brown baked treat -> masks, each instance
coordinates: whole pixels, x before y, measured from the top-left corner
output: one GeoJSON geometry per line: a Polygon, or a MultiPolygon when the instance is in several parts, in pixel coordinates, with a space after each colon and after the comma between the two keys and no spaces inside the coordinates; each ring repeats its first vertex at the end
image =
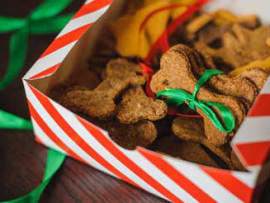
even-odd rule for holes
{"type": "Polygon", "coordinates": [[[106,73],[107,77],[93,90],[69,91],[63,98],[61,103],[68,108],[74,111],[81,112],[93,117],[100,119],[107,119],[111,117],[116,114],[117,107],[114,101],[116,97],[120,95],[128,86],[132,85],[133,86],[142,85],[146,82],[145,76],[141,75],[141,67],[124,59],[116,59],[109,62],[106,68],[106,73]]]}
{"type": "Polygon", "coordinates": [[[212,46],[220,46],[220,42],[219,41],[224,34],[225,33],[231,31],[233,23],[226,23],[222,25],[217,25],[213,23],[212,23],[206,26],[198,32],[198,41],[212,46]]]}
{"type": "Polygon", "coordinates": [[[198,118],[194,118],[178,117],[173,121],[172,128],[174,135],[183,140],[188,141],[199,143],[207,147],[208,148],[222,160],[231,168],[233,168],[232,165],[230,158],[230,153],[226,153],[221,147],[218,147],[212,144],[206,137],[204,133],[204,128],[203,119],[198,118]]]}
{"type": "MultiPolygon", "coordinates": [[[[246,100],[251,105],[257,96],[258,95],[258,91],[256,87],[253,82],[249,82],[251,81],[246,78],[242,77],[232,77],[228,75],[224,74],[220,75],[216,75],[211,77],[208,81],[208,83],[215,91],[216,92],[224,95],[233,96],[240,99],[246,100]]],[[[202,59],[202,57],[197,51],[190,49],[191,53],[193,51],[195,58],[190,58],[190,59],[192,66],[192,70],[194,74],[199,74],[197,75],[201,76],[205,70],[204,65],[202,59]],[[194,62],[194,61],[194,60],[198,62],[194,62]]]]}
{"type": "Polygon", "coordinates": [[[121,123],[128,124],[135,123],[141,120],[145,120],[145,119],[154,121],[157,120],[161,119],[166,116],[167,112],[167,106],[164,101],[147,97],[144,91],[141,86],[140,86],[129,89],[125,92],[122,98],[122,100],[118,108],[118,112],[117,117],[121,123]]]}
{"type": "Polygon", "coordinates": [[[142,73],[142,67],[134,63],[127,61],[129,60],[118,58],[120,59],[115,59],[110,61],[107,65],[106,70],[106,75],[107,77],[99,84],[95,90],[97,92],[102,92],[114,98],[116,97],[126,89],[129,85],[136,86],[142,85],[146,82],[146,78],[142,73]]]}
{"type": "Polygon", "coordinates": [[[111,121],[106,124],[105,123],[104,129],[108,131],[111,137],[116,143],[124,148],[132,150],[136,148],[137,146],[146,147],[150,146],[153,143],[157,136],[157,131],[155,126],[153,122],[144,120],[144,121],[137,122],[136,124],[130,124],[128,125],[122,124],[117,121],[111,121]]]}
{"type": "Polygon", "coordinates": [[[170,136],[165,136],[156,141],[154,145],[154,151],[174,157],[199,164],[220,168],[220,167],[212,158],[212,157],[207,154],[201,146],[200,144],[192,142],[188,142],[177,139],[174,138],[176,137],[170,136]]]}
{"type": "Polygon", "coordinates": [[[101,119],[106,119],[116,114],[116,106],[113,99],[109,95],[97,93],[93,91],[87,90],[78,90],[74,91],[71,91],[66,94],[62,99],[61,101],[62,105],[71,110],[77,112],[81,112],[93,117],[95,117],[101,119]]]}
{"type": "MultiPolygon", "coordinates": [[[[216,23],[211,23],[204,26],[202,29],[198,30],[198,41],[199,41],[212,46],[218,46],[222,45],[219,42],[219,41],[226,32],[230,32],[231,31],[234,24],[233,22],[228,22],[220,25],[214,24],[216,23]]],[[[258,25],[259,24],[258,17],[254,15],[250,15],[252,16],[248,16],[240,18],[239,19],[238,24],[242,25],[243,27],[251,29],[255,29],[258,25]]]]}
{"type": "MultiPolygon", "coordinates": [[[[181,89],[186,91],[190,93],[193,93],[195,86],[198,81],[193,72],[201,73],[204,69],[201,65],[202,62],[198,60],[196,55],[196,51],[184,45],[178,45],[173,47],[167,52],[162,56],[161,63],[161,67],[159,71],[155,74],[153,76],[151,83],[151,88],[154,93],[157,93],[166,89],[181,89]]],[[[245,109],[242,103],[234,97],[218,94],[204,86],[199,89],[196,99],[204,101],[215,102],[223,104],[231,111],[235,119],[235,131],[243,121],[245,114],[245,109]]],[[[226,143],[234,134],[233,132],[229,133],[222,132],[215,127],[209,119],[200,109],[196,109],[199,114],[201,114],[204,119],[204,125],[205,133],[209,140],[215,145],[220,146],[226,143]]],[[[218,116],[220,112],[216,109],[213,109],[218,116]]]]}
{"type": "Polygon", "coordinates": [[[238,24],[234,24],[231,32],[227,32],[223,34],[222,39],[222,47],[217,49],[210,48],[207,44],[200,42],[195,43],[195,47],[199,47],[204,50],[213,57],[219,60],[221,60],[235,68],[243,66],[248,64],[253,61],[258,60],[262,60],[266,58],[270,55],[270,47],[267,43],[267,39],[269,39],[270,35],[270,26],[261,26],[255,30],[251,30],[244,27],[238,24]]]}
{"type": "Polygon", "coordinates": [[[253,103],[258,94],[258,90],[256,86],[246,78],[244,77],[231,77],[227,75],[223,74],[224,75],[217,75],[212,77],[208,80],[208,84],[215,89],[215,91],[219,93],[224,95],[233,96],[237,98],[246,100],[250,105],[253,103]]]}
{"type": "Polygon", "coordinates": [[[235,19],[228,19],[228,17],[234,18],[232,13],[229,12],[225,10],[220,10],[215,13],[205,14],[207,13],[202,13],[189,21],[186,27],[187,33],[187,34],[191,40],[194,40],[198,36],[199,41],[203,42],[207,44],[212,44],[214,41],[214,43],[221,38],[221,37],[225,32],[230,31],[234,23],[238,23],[243,26],[250,29],[254,29],[259,25],[259,21],[258,16],[254,15],[248,15],[239,17],[235,17],[235,19]]]}
{"type": "Polygon", "coordinates": [[[225,163],[226,163],[229,168],[234,169],[240,170],[244,168],[238,166],[240,165],[236,165],[232,162],[231,157],[231,147],[227,144],[218,147],[212,144],[206,137],[204,133],[204,131],[203,120],[199,118],[194,118],[178,117],[173,121],[172,128],[174,135],[183,140],[188,141],[199,143],[203,145],[209,149],[225,163]]]}
{"type": "Polygon", "coordinates": [[[253,68],[242,72],[238,77],[243,77],[248,79],[253,82],[256,86],[259,92],[262,89],[269,75],[267,72],[260,68],[253,68]]]}

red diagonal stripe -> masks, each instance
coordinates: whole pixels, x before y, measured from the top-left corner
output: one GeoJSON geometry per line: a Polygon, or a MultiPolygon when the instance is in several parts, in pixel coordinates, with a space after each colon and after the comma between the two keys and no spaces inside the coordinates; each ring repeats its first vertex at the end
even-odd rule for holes
{"type": "Polygon", "coordinates": [[[35,137],[36,142],[37,142],[44,145],[44,144],[36,134],[35,137]]]}
{"type": "Polygon", "coordinates": [[[270,141],[266,141],[264,142],[260,142],[246,143],[234,145],[242,156],[246,164],[250,166],[255,165],[261,165],[264,163],[268,162],[270,159],[270,141]]]}
{"type": "Polygon", "coordinates": [[[89,123],[79,117],[78,118],[78,119],[82,124],[96,139],[101,144],[113,155],[121,162],[132,171],[139,177],[159,192],[169,199],[174,202],[182,202],[182,201],[154,179],[138,166],[130,159],[115,146],[107,137],[96,128],[89,123]]]}
{"type": "Polygon", "coordinates": [[[41,56],[40,58],[44,57],[53,52],[75,41],[79,39],[81,36],[93,23],[88,23],[90,24],[85,25],[70,32],[60,37],[55,39],[45,51],[41,56]]]}
{"type": "Polygon", "coordinates": [[[131,184],[136,185],[134,186],[141,187],[127,177],[119,171],[107,161],[100,155],[82,139],[79,135],[67,122],[60,114],[55,108],[46,96],[39,92],[31,86],[29,85],[30,88],[40,102],[47,111],[55,121],[62,129],[74,142],[80,146],[80,148],[84,150],[87,154],[93,158],[104,167],[120,178],[131,184]]]}
{"type": "Polygon", "coordinates": [[[208,203],[212,202],[216,202],[215,200],[198,187],[192,182],[173,167],[168,163],[161,157],[142,148],[139,148],[138,151],[151,162],[156,166],[164,173],[169,177],[178,185],[200,202],[208,202],[208,203]]]}
{"type": "MultiPolygon", "coordinates": [[[[163,40],[171,34],[184,22],[188,19],[205,4],[210,2],[212,0],[198,0],[193,4],[189,6],[188,7],[187,11],[186,11],[170,23],[167,29],[165,30],[164,31],[156,41],[152,47],[151,48],[146,58],[145,59],[145,63],[150,65],[151,59],[159,50],[161,43],[159,42],[167,42],[163,40]]],[[[165,49],[164,50],[165,52],[165,49]]]]}
{"type": "Polygon", "coordinates": [[[77,18],[83,15],[91,13],[100,9],[112,3],[114,1],[112,0],[95,0],[91,2],[82,6],[80,10],[74,15],[73,19],[76,18],[77,18]]]}
{"type": "Polygon", "coordinates": [[[39,73],[29,78],[31,80],[40,78],[44,76],[46,76],[50,74],[51,74],[57,70],[60,64],[61,63],[57,64],[39,73]]]}
{"type": "Polygon", "coordinates": [[[242,201],[245,202],[249,202],[251,201],[253,189],[248,186],[238,179],[232,175],[230,171],[219,170],[210,168],[208,167],[200,166],[201,169],[212,178],[218,182],[221,185],[237,197],[242,201]]]}
{"type": "Polygon", "coordinates": [[[250,110],[248,114],[249,117],[258,116],[270,116],[270,94],[259,94],[255,102],[250,110]]]}
{"type": "Polygon", "coordinates": [[[32,116],[44,133],[57,145],[67,153],[71,156],[81,161],[83,160],[73,151],[59,139],[56,135],[43,120],[33,106],[29,100],[28,99],[28,104],[31,116],[32,116]]]}

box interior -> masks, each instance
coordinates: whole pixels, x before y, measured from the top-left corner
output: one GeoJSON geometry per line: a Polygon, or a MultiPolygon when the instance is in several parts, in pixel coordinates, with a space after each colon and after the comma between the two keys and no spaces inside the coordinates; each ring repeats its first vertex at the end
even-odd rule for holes
{"type": "MultiPolygon", "coordinates": [[[[96,44],[96,39],[104,30],[104,22],[112,21],[120,15],[125,2],[124,0],[114,0],[114,1],[109,9],[91,28],[87,30],[72,49],[67,56],[63,61],[59,67],[56,72],[49,76],[34,80],[28,80],[26,81],[46,95],[48,94],[48,91],[51,87],[63,82],[71,75],[75,74],[78,72],[89,68],[88,60],[90,56],[94,53],[96,44]]],[[[205,11],[212,11],[221,8],[225,8],[230,10],[235,13],[240,14],[261,13],[262,21],[265,23],[270,23],[270,13],[264,9],[268,7],[268,6],[259,6],[259,2],[263,2],[264,4],[269,4],[269,2],[265,0],[254,1],[252,0],[243,0],[233,1],[225,1],[217,0],[205,7],[205,11]],[[250,6],[256,3],[256,7],[250,6]]]]}

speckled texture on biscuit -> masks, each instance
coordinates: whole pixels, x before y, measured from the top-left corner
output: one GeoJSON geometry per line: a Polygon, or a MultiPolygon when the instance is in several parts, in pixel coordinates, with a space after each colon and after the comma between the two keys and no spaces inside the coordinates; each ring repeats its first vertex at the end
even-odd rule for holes
{"type": "Polygon", "coordinates": [[[155,126],[153,122],[144,120],[144,121],[137,122],[136,124],[131,124],[127,125],[119,123],[118,121],[113,121],[106,124],[105,123],[104,129],[106,129],[111,137],[116,143],[125,148],[128,149],[132,150],[136,148],[137,146],[146,147],[150,146],[153,143],[157,136],[157,131],[155,126]]]}
{"type": "Polygon", "coordinates": [[[106,68],[106,77],[94,90],[76,91],[70,91],[64,95],[61,103],[68,108],[78,112],[83,112],[89,116],[94,117],[100,119],[107,119],[115,115],[117,111],[117,107],[114,101],[123,91],[131,85],[135,86],[144,84],[146,80],[145,76],[141,75],[142,68],[134,63],[129,62],[125,59],[116,59],[109,62],[106,68]]]}
{"type": "Polygon", "coordinates": [[[253,30],[246,28],[239,24],[234,24],[232,27],[232,31],[226,32],[222,35],[222,41],[223,47],[215,49],[202,42],[198,42],[199,45],[195,45],[195,47],[199,46],[204,49],[207,53],[214,57],[219,59],[235,68],[241,67],[246,65],[253,61],[258,60],[262,60],[266,58],[270,55],[270,46],[266,42],[270,35],[270,26],[261,26],[253,30]]]}
{"type": "Polygon", "coordinates": [[[251,68],[253,69],[249,69],[242,72],[238,77],[243,77],[248,79],[254,83],[258,90],[259,92],[262,89],[269,75],[267,72],[260,68],[251,68]]]}
{"type": "Polygon", "coordinates": [[[190,141],[202,144],[208,148],[222,160],[229,166],[227,167],[233,168],[232,162],[231,162],[230,158],[230,154],[226,153],[222,148],[223,147],[218,147],[212,144],[206,137],[204,133],[204,128],[203,119],[198,118],[194,118],[178,117],[173,121],[172,128],[173,134],[179,138],[183,140],[190,141]]]}
{"type": "Polygon", "coordinates": [[[177,139],[176,139],[172,136],[165,136],[155,142],[155,148],[154,150],[160,153],[168,155],[174,157],[193,162],[199,164],[220,168],[220,167],[204,150],[201,145],[197,143],[184,141],[177,139]]]}
{"type": "Polygon", "coordinates": [[[101,119],[106,119],[116,114],[117,107],[116,106],[112,98],[105,94],[101,94],[93,91],[85,90],[87,91],[71,91],[66,94],[61,101],[62,105],[71,110],[77,112],[81,112],[93,117],[95,117],[101,119]]]}
{"type": "Polygon", "coordinates": [[[122,97],[122,100],[118,108],[118,112],[117,117],[121,123],[129,124],[138,122],[138,121],[147,119],[153,121],[161,119],[166,116],[167,112],[167,106],[164,101],[147,97],[144,91],[141,86],[137,86],[126,91],[122,97]]]}

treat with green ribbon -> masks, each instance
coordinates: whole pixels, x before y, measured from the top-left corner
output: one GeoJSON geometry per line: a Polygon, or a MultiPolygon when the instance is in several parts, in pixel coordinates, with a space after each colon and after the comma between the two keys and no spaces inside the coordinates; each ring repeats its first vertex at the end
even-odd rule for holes
{"type": "Polygon", "coordinates": [[[25,18],[17,18],[2,16],[0,16],[0,33],[13,33],[10,40],[9,48],[10,56],[9,61],[9,65],[6,73],[0,81],[0,90],[4,88],[10,84],[16,77],[19,73],[24,64],[26,58],[28,38],[29,34],[42,34],[55,33],[60,31],[63,27],[71,18],[73,14],[67,14],[56,16],[62,11],[70,4],[71,0],[63,0],[59,1],[51,0],[46,0],[38,7],[32,12],[31,12],[29,16],[25,18]]]}
{"type": "Polygon", "coordinates": [[[193,110],[196,110],[196,108],[200,109],[211,121],[215,126],[215,127],[223,132],[230,132],[234,129],[235,125],[235,121],[233,116],[229,109],[224,105],[220,103],[213,102],[201,101],[196,99],[196,96],[201,86],[207,82],[211,77],[218,74],[222,74],[223,72],[219,70],[215,70],[209,69],[204,72],[202,76],[198,81],[195,87],[193,94],[191,94],[183,90],[179,89],[167,89],[163,91],[157,93],[157,98],[165,96],[166,98],[164,99],[167,104],[176,106],[180,105],[184,103],[188,103],[189,108],[193,110]],[[220,121],[218,117],[211,107],[215,107],[219,110],[221,115],[222,121],[220,121]]]}

